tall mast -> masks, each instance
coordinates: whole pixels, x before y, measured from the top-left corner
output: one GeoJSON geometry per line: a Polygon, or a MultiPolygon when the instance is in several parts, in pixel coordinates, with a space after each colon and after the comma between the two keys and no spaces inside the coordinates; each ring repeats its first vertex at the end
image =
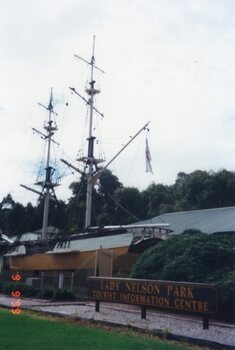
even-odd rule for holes
{"type": "MultiPolygon", "coordinates": [[[[95,88],[94,72],[94,68],[98,70],[103,73],[105,72],[95,65],[95,59],[94,55],[95,49],[95,36],[93,36],[93,44],[91,61],[90,62],[77,55],[73,55],[91,66],[91,73],[90,78],[89,87],[85,90],[89,97],[90,98],[86,99],[72,87],[69,87],[71,91],[80,97],[89,107],[89,131],[87,141],[88,139],[88,148],[87,157],[83,157],[76,159],[85,163],[88,167],[88,172],[86,176],[87,180],[86,205],[85,224],[85,228],[91,226],[92,193],[93,187],[103,172],[130,143],[138,136],[140,132],[148,126],[149,122],[136,133],[134,137],[126,143],[126,144],[112,159],[103,169],[104,170],[99,170],[97,165],[105,160],[101,159],[96,159],[94,156],[94,141],[97,137],[94,137],[92,132],[93,128],[93,111],[97,112],[101,117],[105,116],[97,110],[94,105],[94,96],[101,91],[95,88]]],[[[60,160],[73,169],[81,173],[81,171],[70,163],[63,159],[60,160]]]]}
{"type": "Polygon", "coordinates": [[[39,181],[34,184],[42,187],[42,191],[40,192],[22,184],[21,186],[27,189],[44,197],[43,225],[42,226],[42,239],[46,239],[47,237],[48,218],[49,214],[49,204],[50,198],[56,199],[54,191],[54,187],[58,186],[58,184],[52,182],[52,171],[53,169],[50,164],[51,145],[52,141],[58,145],[60,145],[52,139],[52,137],[57,129],[56,125],[51,118],[52,114],[56,114],[53,109],[53,92],[51,87],[51,92],[48,107],[44,106],[44,105],[40,103],[38,104],[48,111],[48,121],[45,123],[44,128],[46,132],[45,134],[41,132],[34,128],[32,129],[36,132],[44,139],[47,141],[47,155],[46,160],[45,177],[44,181],[39,181]]]}
{"type": "MultiPolygon", "coordinates": [[[[93,126],[93,111],[97,112],[103,119],[104,115],[97,110],[94,105],[94,96],[101,91],[95,88],[94,69],[96,69],[103,73],[105,72],[95,65],[95,59],[94,55],[95,49],[95,36],[93,36],[92,56],[90,61],[88,61],[79,56],[75,54],[74,56],[79,59],[91,66],[91,70],[89,86],[85,90],[88,95],[88,99],[86,99],[72,87],[69,87],[71,91],[80,97],[89,107],[89,122],[88,141],[88,145],[87,156],[76,159],[85,163],[88,168],[88,172],[86,176],[87,180],[86,201],[85,226],[85,227],[89,227],[91,224],[92,194],[94,183],[94,171],[95,173],[94,167],[97,168],[97,164],[103,162],[105,159],[96,159],[94,156],[94,140],[97,138],[92,134],[93,126]]],[[[80,173],[81,171],[63,159],[61,159],[64,163],[71,167],[80,173]]]]}
{"type": "Polygon", "coordinates": [[[44,127],[47,133],[47,153],[46,166],[45,170],[46,170],[44,186],[45,190],[44,206],[43,219],[42,235],[42,239],[45,239],[47,235],[48,219],[49,213],[49,209],[50,191],[53,187],[53,185],[51,179],[51,172],[52,168],[50,165],[50,160],[51,142],[52,136],[57,129],[57,127],[53,125],[53,121],[51,120],[51,116],[53,109],[53,103],[52,105],[53,100],[52,87],[51,89],[51,94],[49,103],[47,108],[48,112],[48,121],[44,127]]]}
{"type": "Polygon", "coordinates": [[[93,178],[93,168],[95,159],[94,158],[94,142],[95,138],[92,134],[93,118],[93,112],[94,96],[101,91],[95,89],[95,81],[93,77],[95,60],[94,54],[95,48],[95,36],[93,36],[93,44],[92,55],[90,64],[91,66],[91,79],[89,83],[90,87],[86,89],[86,91],[89,96],[90,115],[89,122],[88,146],[88,153],[87,157],[88,167],[87,186],[86,201],[85,227],[89,227],[91,224],[91,216],[92,200],[93,178]]]}

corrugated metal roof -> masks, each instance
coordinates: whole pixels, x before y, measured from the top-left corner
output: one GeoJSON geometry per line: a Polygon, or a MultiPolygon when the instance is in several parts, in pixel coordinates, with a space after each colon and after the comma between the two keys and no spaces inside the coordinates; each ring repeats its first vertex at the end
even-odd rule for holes
{"type": "Polygon", "coordinates": [[[235,232],[235,206],[230,207],[209,209],[192,211],[179,212],[169,213],[163,214],[152,219],[144,221],[144,223],[168,223],[170,224],[169,228],[173,230],[175,234],[179,234],[188,229],[196,229],[208,234],[219,232],[235,232]]]}

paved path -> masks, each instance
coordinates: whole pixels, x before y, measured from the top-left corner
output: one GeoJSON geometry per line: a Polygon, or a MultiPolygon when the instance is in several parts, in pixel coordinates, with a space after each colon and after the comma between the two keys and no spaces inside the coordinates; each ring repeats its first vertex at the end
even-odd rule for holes
{"type": "MultiPolygon", "coordinates": [[[[75,302],[53,302],[46,300],[32,299],[21,298],[21,308],[34,310],[60,316],[83,320],[90,320],[98,322],[104,322],[108,324],[115,325],[127,326],[143,330],[157,334],[170,334],[172,338],[181,339],[188,339],[195,343],[204,345],[206,349],[235,349],[235,324],[222,323],[211,321],[209,330],[202,330],[202,320],[190,317],[180,316],[165,314],[155,311],[147,311],[147,316],[146,320],[141,319],[140,307],[103,303],[100,304],[100,312],[95,312],[95,306],[93,302],[87,302],[83,303],[75,302]]],[[[0,294],[0,305],[11,308],[11,304],[14,299],[0,294]]]]}

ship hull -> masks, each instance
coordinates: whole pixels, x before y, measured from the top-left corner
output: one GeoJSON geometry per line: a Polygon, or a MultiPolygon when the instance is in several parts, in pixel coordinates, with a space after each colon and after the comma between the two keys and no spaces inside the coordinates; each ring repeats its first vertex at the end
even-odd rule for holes
{"type": "MultiPolygon", "coordinates": [[[[36,254],[32,255],[20,256],[9,257],[9,265],[11,270],[24,271],[31,271],[64,270],[92,269],[96,269],[95,268],[97,261],[97,254],[98,250],[86,251],[77,253],[53,254],[36,254]]],[[[127,254],[129,246],[123,247],[115,248],[111,250],[113,254],[114,258],[127,254]]]]}

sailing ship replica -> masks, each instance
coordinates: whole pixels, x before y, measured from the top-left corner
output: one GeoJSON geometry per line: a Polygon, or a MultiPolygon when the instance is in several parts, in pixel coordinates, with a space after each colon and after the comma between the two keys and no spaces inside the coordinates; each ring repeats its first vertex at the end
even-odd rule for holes
{"type": "MultiPolygon", "coordinates": [[[[52,181],[52,167],[50,164],[50,155],[51,143],[56,141],[52,138],[57,129],[51,117],[54,112],[53,107],[53,100],[52,91],[48,107],[43,106],[48,110],[48,121],[44,127],[45,134],[41,133],[47,142],[47,157],[44,181],[36,183],[42,187],[42,192],[33,191],[43,195],[44,199],[44,209],[42,231],[42,237],[38,240],[25,240],[21,238],[11,243],[6,255],[9,259],[9,263],[10,269],[21,271],[46,271],[50,270],[63,271],[72,271],[80,269],[92,269],[96,271],[99,269],[99,265],[98,252],[104,251],[109,253],[112,258],[112,263],[124,256],[134,253],[139,254],[160,240],[165,238],[171,231],[166,223],[145,225],[146,224],[91,227],[92,189],[95,184],[103,172],[118,155],[146,128],[149,123],[143,126],[106,166],[102,168],[98,168],[98,164],[103,160],[95,158],[94,153],[94,142],[95,138],[92,132],[93,128],[93,114],[94,110],[99,113],[94,105],[94,96],[101,91],[95,88],[94,69],[100,69],[95,66],[94,49],[95,40],[94,39],[91,61],[89,62],[77,56],[90,65],[91,71],[89,86],[86,90],[88,97],[86,101],[74,88],[70,88],[73,92],[81,97],[85,100],[89,107],[89,121],[88,148],[87,156],[81,159],[86,165],[88,169],[86,176],[87,181],[86,200],[85,231],[81,233],[55,238],[51,238],[47,237],[49,205],[49,199],[56,199],[54,189],[58,184],[52,181]]],[[[62,160],[67,165],[78,171],[79,169],[66,161],[62,160]]],[[[28,189],[28,186],[22,186],[28,189]]]]}

